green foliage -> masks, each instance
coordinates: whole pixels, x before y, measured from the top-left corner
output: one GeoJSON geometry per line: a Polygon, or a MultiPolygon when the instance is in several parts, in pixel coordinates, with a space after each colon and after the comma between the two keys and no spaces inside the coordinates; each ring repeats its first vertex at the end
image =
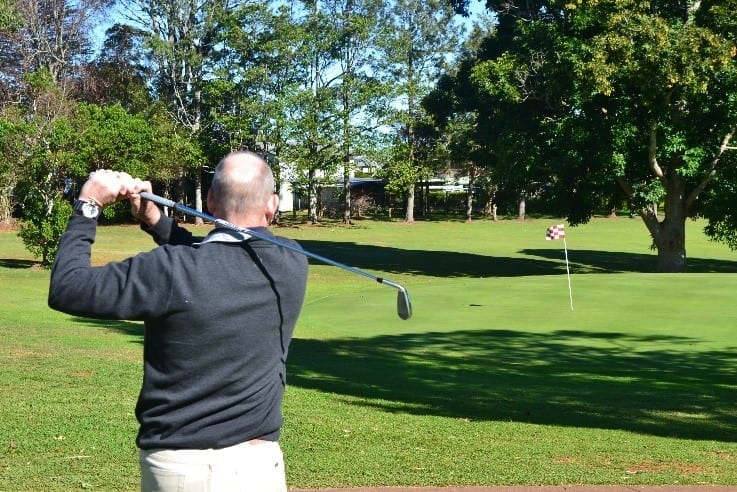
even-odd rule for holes
{"type": "Polygon", "coordinates": [[[23,143],[22,138],[18,138],[17,132],[18,132],[17,126],[6,119],[0,118],[0,159],[0,222],[7,222],[11,217],[17,202],[14,191],[18,178],[19,171],[16,165],[23,150],[23,143]]]}
{"type": "Polygon", "coordinates": [[[46,209],[47,204],[43,200],[31,198],[27,196],[25,201],[24,214],[24,219],[21,224],[18,234],[26,247],[36,258],[40,258],[42,267],[49,268],[53,265],[61,235],[66,227],[68,219],[71,214],[71,205],[66,201],[59,199],[54,200],[51,210],[46,209]]]}
{"type": "Polygon", "coordinates": [[[74,123],[79,140],[75,153],[76,157],[85,171],[93,171],[97,169],[110,169],[127,172],[133,176],[148,176],[153,133],[150,123],[141,116],[129,114],[121,105],[103,106],[84,103],[79,106],[74,123]]]}
{"type": "Polygon", "coordinates": [[[68,182],[66,178],[81,171],[80,164],[76,159],[72,143],[77,137],[67,118],[57,118],[51,121],[48,129],[38,128],[39,121],[32,121],[28,124],[21,124],[21,136],[28,138],[38,138],[37,143],[34,147],[27,149],[27,154],[14,192],[23,211],[20,234],[27,248],[35,255],[41,258],[42,266],[49,268],[53,262],[59,239],[63,231],[70,212],[69,203],[62,199],[62,194],[68,182]]]}
{"type": "Polygon", "coordinates": [[[703,216],[709,220],[705,228],[705,232],[711,239],[725,243],[733,250],[737,250],[737,211],[734,206],[735,196],[737,196],[737,151],[733,150],[723,156],[725,172],[718,174],[714,179],[713,184],[703,198],[703,203],[701,207],[703,216]]]}
{"type": "Polygon", "coordinates": [[[473,67],[471,74],[470,80],[478,89],[481,93],[500,101],[520,102],[522,97],[518,83],[518,73],[520,62],[513,53],[504,53],[499,58],[492,60],[486,60],[482,61],[473,67]]]}
{"type": "Polygon", "coordinates": [[[716,174],[727,172],[731,162],[717,154],[721,144],[737,129],[737,112],[733,103],[737,88],[737,33],[732,15],[717,2],[658,3],[623,0],[552,2],[503,2],[492,0],[486,3],[498,17],[497,31],[481,44],[474,58],[461,61],[454,83],[455,89],[456,113],[476,112],[495,170],[514,167],[508,181],[517,180],[519,189],[532,192],[537,188],[560,204],[560,211],[574,223],[586,223],[601,204],[600,195],[610,202],[625,199],[643,218],[661,253],[670,250],[680,239],[686,218],[704,212],[707,203],[698,200],[716,174]],[[656,206],[664,202],[665,219],[656,215],[656,206]]]}
{"type": "Polygon", "coordinates": [[[177,180],[184,174],[193,170],[201,168],[205,161],[203,153],[203,147],[197,139],[188,131],[171,118],[164,106],[156,105],[146,116],[152,131],[151,153],[149,157],[146,177],[151,180],[162,182],[169,185],[177,180]]]}
{"type": "Polygon", "coordinates": [[[15,4],[12,0],[0,0],[0,31],[9,30],[7,31],[12,31],[19,26],[21,22],[15,4]]]}
{"type": "Polygon", "coordinates": [[[387,179],[386,187],[387,192],[403,196],[412,188],[420,177],[420,173],[418,169],[408,157],[409,149],[406,144],[398,143],[391,147],[391,155],[389,159],[382,168],[377,171],[377,177],[387,179]]]}

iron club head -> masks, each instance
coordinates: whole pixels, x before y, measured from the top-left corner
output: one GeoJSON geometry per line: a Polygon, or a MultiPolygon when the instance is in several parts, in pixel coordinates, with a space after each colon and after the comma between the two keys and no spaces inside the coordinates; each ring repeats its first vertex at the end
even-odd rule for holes
{"type": "Polygon", "coordinates": [[[412,310],[411,303],[408,293],[405,289],[399,289],[397,295],[397,310],[398,314],[401,319],[406,320],[410,318],[412,314],[412,310]]]}

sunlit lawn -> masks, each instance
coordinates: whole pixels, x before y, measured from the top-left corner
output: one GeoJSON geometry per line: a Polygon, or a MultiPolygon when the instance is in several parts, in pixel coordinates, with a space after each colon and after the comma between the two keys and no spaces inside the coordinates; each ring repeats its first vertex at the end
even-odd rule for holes
{"type": "MultiPolygon", "coordinates": [[[[411,294],[415,315],[406,322],[396,317],[395,290],[331,266],[312,264],[306,303],[290,353],[283,437],[291,487],[456,484],[737,484],[737,358],[734,331],[737,326],[737,254],[704,238],[699,222],[688,223],[689,274],[652,274],[656,259],[639,219],[597,219],[585,226],[566,229],[573,311],[571,305],[562,241],[544,241],[545,229],[560,219],[485,221],[358,222],[352,229],[336,225],[281,227],[276,233],[298,239],[305,248],[404,284],[411,294]]],[[[135,490],[138,478],[133,409],[140,381],[142,327],[136,323],[81,320],[51,311],[46,306],[48,272],[38,269],[14,233],[0,233],[0,279],[5,294],[0,297],[0,490],[135,490]]],[[[118,259],[154,247],[136,227],[101,227],[93,258],[95,263],[118,259]]]]}

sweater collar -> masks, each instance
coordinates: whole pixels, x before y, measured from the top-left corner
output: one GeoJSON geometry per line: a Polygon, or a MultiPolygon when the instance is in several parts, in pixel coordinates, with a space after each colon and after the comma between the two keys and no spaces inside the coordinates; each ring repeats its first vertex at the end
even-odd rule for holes
{"type": "MultiPolygon", "coordinates": [[[[231,243],[244,242],[251,238],[252,236],[244,232],[237,231],[232,229],[224,228],[220,227],[213,230],[200,242],[193,245],[200,245],[212,242],[231,243]]],[[[253,227],[252,230],[261,234],[268,233],[268,228],[264,227],[253,227]]]]}

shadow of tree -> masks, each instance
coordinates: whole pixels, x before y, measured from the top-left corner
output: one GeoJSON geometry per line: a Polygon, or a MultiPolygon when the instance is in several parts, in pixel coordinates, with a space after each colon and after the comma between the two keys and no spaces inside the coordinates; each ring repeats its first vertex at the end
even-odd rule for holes
{"type": "MultiPolygon", "coordinates": [[[[354,267],[392,273],[412,274],[439,277],[506,277],[566,274],[563,249],[525,249],[518,252],[527,257],[513,257],[491,256],[451,251],[409,250],[383,246],[365,245],[347,242],[300,240],[300,244],[308,250],[354,267]]],[[[569,251],[569,262],[574,273],[655,272],[656,261],[655,255],[591,250],[569,251]]],[[[694,258],[688,258],[689,273],[737,273],[737,261],[694,258]]]]}
{"type": "MultiPolygon", "coordinates": [[[[414,274],[441,277],[476,277],[542,275],[556,272],[557,262],[548,260],[507,257],[499,257],[451,251],[409,250],[383,246],[367,245],[345,242],[300,240],[300,245],[307,250],[358,268],[376,270],[389,273],[397,273],[414,274]]],[[[316,264],[321,264],[317,261],[309,260],[316,264]]]]}
{"type": "Polygon", "coordinates": [[[682,352],[665,348],[637,352],[636,345],[672,347],[677,344],[697,344],[699,339],[673,336],[637,336],[621,333],[592,333],[570,330],[541,334],[496,330],[479,331],[467,330],[445,333],[404,334],[362,339],[317,340],[293,339],[288,365],[289,385],[366,399],[363,404],[389,411],[489,421],[516,421],[540,424],[626,430],[660,436],[737,442],[737,397],[733,377],[737,364],[734,351],[682,352]]]}
{"type": "MultiPolygon", "coordinates": [[[[569,250],[568,254],[571,267],[578,273],[614,273],[629,272],[654,273],[656,265],[655,255],[591,250],[569,250]]],[[[737,261],[733,261],[703,258],[687,258],[688,273],[737,273],[737,261]]],[[[564,260],[564,254],[562,250],[546,249],[524,249],[519,252],[532,257],[560,260],[564,260]]]]}

